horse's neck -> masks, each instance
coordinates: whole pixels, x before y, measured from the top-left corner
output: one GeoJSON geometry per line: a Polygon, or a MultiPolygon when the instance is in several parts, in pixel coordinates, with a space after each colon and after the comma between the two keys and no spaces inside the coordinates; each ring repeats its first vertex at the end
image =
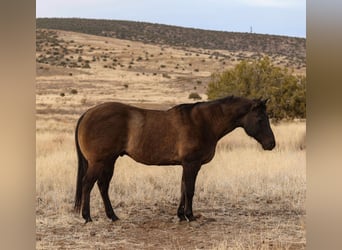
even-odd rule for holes
{"type": "Polygon", "coordinates": [[[232,131],[236,128],[242,126],[241,118],[248,112],[249,108],[249,103],[241,102],[235,102],[230,104],[226,104],[227,106],[223,110],[222,106],[216,105],[212,107],[212,116],[209,122],[211,122],[213,126],[213,130],[217,139],[221,138],[232,131]]]}

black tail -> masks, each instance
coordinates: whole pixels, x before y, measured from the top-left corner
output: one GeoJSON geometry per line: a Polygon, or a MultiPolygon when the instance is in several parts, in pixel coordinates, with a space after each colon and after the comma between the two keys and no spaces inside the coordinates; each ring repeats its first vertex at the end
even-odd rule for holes
{"type": "Polygon", "coordinates": [[[78,139],[78,131],[79,125],[84,115],[84,113],[79,119],[76,126],[75,133],[75,141],[77,154],[78,160],[78,169],[76,187],[75,203],[74,210],[75,212],[79,213],[81,209],[82,201],[82,181],[88,167],[88,163],[84,156],[83,155],[80,149],[78,139]]]}

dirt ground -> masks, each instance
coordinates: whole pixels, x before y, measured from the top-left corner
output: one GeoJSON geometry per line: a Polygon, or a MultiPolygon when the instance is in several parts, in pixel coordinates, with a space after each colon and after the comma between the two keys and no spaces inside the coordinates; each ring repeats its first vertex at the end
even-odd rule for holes
{"type": "Polygon", "coordinates": [[[250,209],[250,204],[239,203],[233,205],[226,202],[223,199],[214,206],[203,204],[196,204],[195,214],[199,217],[195,222],[178,222],[175,213],[178,204],[138,204],[132,208],[123,206],[116,209],[121,218],[118,222],[111,222],[105,218],[103,213],[99,216],[94,216],[94,222],[85,224],[80,217],[67,214],[61,216],[60,214],[50,215],[45,214],[49,221],[48,223],[38,222],[37,239],[37,249],[44,249],[220,249],[223,239],[230,248],[249,249],[305,249],[303,226],[303,211],[277,208],[277,204],[269,204],[265,201],[255,201],[254,208],[250,209]],[[284,242],[280,237],[287,240],[284,242]]]}

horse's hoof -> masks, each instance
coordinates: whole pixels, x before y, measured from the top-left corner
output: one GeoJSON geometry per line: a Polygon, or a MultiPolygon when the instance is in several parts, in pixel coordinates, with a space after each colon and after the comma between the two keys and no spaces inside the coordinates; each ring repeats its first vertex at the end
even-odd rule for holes
{"type": "Polygon", "coordinates": [[[186,221],[187,221],[186,217],[183,215],[178,215],[179,221],[179,222],[186,221]]]}
{"type": "Polygon", "coordinates": [[[85,219],[85,224],[89,223],[87,222],[92,222],[92,220],[89,216],[89,218],[85,219]]]}
{"type": "Polygon", "coordinates": [[[112,216],[111,218],[112,222],[114,222],[120,219],[116,216],[112,216]]]}
{"type": "Polygon", "coordinates": [[[186,218],[188,222],[194,221],[197,219],[192,215],[188,215],[190,216],[186,216],[186,218]]]}

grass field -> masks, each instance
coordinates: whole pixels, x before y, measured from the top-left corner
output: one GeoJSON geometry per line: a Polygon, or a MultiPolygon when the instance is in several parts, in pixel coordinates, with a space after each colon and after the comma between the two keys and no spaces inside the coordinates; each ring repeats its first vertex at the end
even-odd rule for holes
{"type": "MultiPolygon", "coordinates": [[[[208,58],[214,51],[206,51],[147,45],[140,43],[67,32],[57,32],[69,52],[67,59],[71,62],[79,56],[90,61],[91,69],[71,68],[52,65],[55,61],[48,63],[37,63],[36,114],[36,249],[304,249],[306,245],[305,234],[306,161],[305,138],[306,129],[305,121],[284,122],[271,124],[278,144],[273,151],[263,151],[256,141],[248,137],[242,129],[235,130],[220,141],[214,159],[202,167],[197,180],[193,207],[195,216],[200,217],[194,222],[178,222],[176,212],[180,196],[181,166],[143,166],[126,157],[118,158],[110,188],[110,198],[120,220],[113,223],[106,218],[101,197],[96,185],[91,194],[91,213],[94,221],[85,225],[82,216],[73,213],[76,179],[77,162],[74,144],[74,129],[79,115],[93,105],[110,100],[121,101],[142,107],[164,109],[176,104],[193,101],[188,98],[190,92],[195,91],[206,101],[206,86],[211,73],[235,65],[232,60],[224,64],[220,59],[208,58]],[[114,58],[125,67],[112,65],[114,58]],[[83,46],[83,55],[75,49],[83,46]],[[101,58],[91,62],[93,56],[101,58]]],[[[53,58],[39,55],[57,46],[42,42],[41,52],[37,52],[37,58],[53,58]]],[[[237,59],[238,52],[221,51],[237,59]]]]}

